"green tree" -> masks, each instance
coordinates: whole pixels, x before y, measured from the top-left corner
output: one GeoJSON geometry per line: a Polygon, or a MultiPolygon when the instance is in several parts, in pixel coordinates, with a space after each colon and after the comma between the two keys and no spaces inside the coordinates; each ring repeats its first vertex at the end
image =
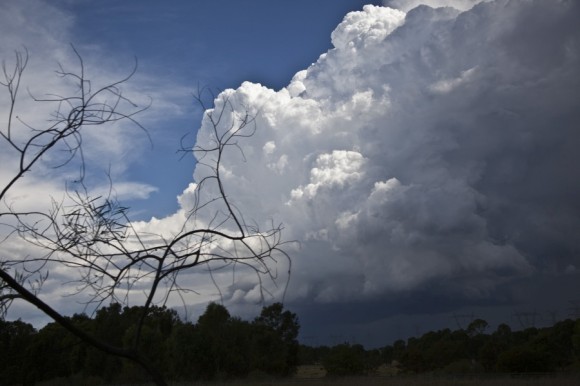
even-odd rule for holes
{"type": "Polygon", "coordinates": [[[282,303],[277,302],[269,306],[263,307],[260,316],[256,318],[255,323],[258,325],[266,326],[276,332],[282,339],[285,343],[296,343],[300,327],[299,321],[297,315],[287,310],[285,311],[282,303]]]}
{"type": "Polygon", "coordinates": [[[299,321],[297,315],[285,309],[281,303],[275,303],[269,306],[263,307],[260,315],[254,321],[253,357],[256,368],[270,374],[286,376],[294,372],[298,363],[299,344],[297,339],[300,327],[299,321]]]}
{"type": "MultiPolygon", "coordinates": [[[[115,347],[123,347],[123,338],[125,330],[127,326],[123,321],[121,304],[117,303],[113,303],[106,307],[99,309],[92,321],[90,329],[84,328],[83,331],[89,332],[97,339],[104,342],[108,345],[115,347]]],[[[87,351],[84,370],[86,375],[100,377],[108,382],[112,382],[121,374],[122,368],[122,363],[121,358],[111,355],[94,347],[90,347],[87,351]]]]}
{"type": "Polygon", "coordinates": [[[298,365],[312,365],[319,361],[318,351],[317,348],[301,344],[300,343],[298,351],[298,365]]]}
{"type": "Polygon", "coordinates": [[[571,339],[573,348],[574,358],[574,362],[573,366],[576,370],[580,370],[580,318],[575,320],[574,325],[574,331],[571,339]]]}
{"type": "Polygon", "coordinates": [[[46,380],[54,378],[67,378],[71,376],[74,370],[71,366],[73,362],[71,355],[74,347],[80,344],[79,340],[72,336],[59,324],[54,322],[46,325],[35,335],[29,347],[29,360],[32,365],[29,368],[30,373],[36,381],[46,380]]]}
{"type": "Polygon", "coordinates": [[[0,359],[0,384],[4,385],[17,384],[27,385],[33,383],[33,374],[31,374],[31,367],[35,364],[30,362],[30,350],[32,342],[37,333],[33,326],[20,320],[12,321],[7,321],[0,319],[0,359]]]}
{"type": "Polygon", "coordinates": [[[365,362],[365,372],[368,374],[373,372],[377,370],[379,366],[385,362],[383,358],[383,350],[377,349],[373,349],[371,350],[366,350],[364,364],[365,362]]]}
{"type": "Polygon", "coordinates": [[[253,331],[251,324],[236,317],[231,317],[227,324],[227,328],[225,332],[225,339],[229,344],[229,348],[226,353],[223,363],[222,373],[228,378],[242,378],[247,376],[251,370],[251,335],[253,331]]]}
{"type": "Polygon", "coordinates": [[[383,362],[383,363],[390,364],[392,363],[395,357],[394,354],[394,348],[392,345],[388,345],[381,348],[381,358],[383,362]]]}
{"type": "Polygon", "coordinates": [[[212,302],[208,304],[204,313],[199,317],[196,330],[197,334],[197,348],[193,354],[197,359],[198,372],[203,379],[211,379],[224,375],[229,347],[227,336],[228,323],[230,319],[230,315],[227,309],[223,306],[212,302]]]}
{"type": "Polygon", "coordinates": [[[498,370],[504,372],[530,373],[531,372],[547,372],[551,371],[549,353],[539,351],[528,345],[521,345],[509,349],[503,352],[498,356],[497,367],[498,370]]]}
{"type": "MultiPolygon", "coordinates": [[[[159,369],[162,374],[166,375],[169,365],[167,355],[167,343],[171,335],[173,329],[180,321],[176,311],[163,306],[151,306],[147,312],[144,324],[138,342],[137,348],[148,360],[152,365],[159,369]]],[[[122,343],[123,347],[131,347],[135,344],[136,330],[138,325],[138,321],[143,312],[142,306],[135,306],[133,307],[124,307],[123,311],[120,315],[121,319],[120,324],[123,328],[122,343]]],[[[130,381],[145,381],[147,380],[140,368],[132,362],[124,360],[122,362],[123,368],[122,377],[130,381]]]]}
{"type": "Polygon", "coordinates": [[[475,319],[469,324],[467,328],[467,332],[470,337],[472,337],[484,334],[487,329],[489,325],[486,320],[480,319],[475,319]]]}
{"type": "Polygon", "coordinates": [[[196,346],[198,343],[198,335],[196,330],[196,326],[189,322],[185,323],[178,323],[172,330],[171,336],[168,341],[168,349],[167,354],[169,366],[168,370],[172,378],[179,381],[191,380],[200,378],[197,368],[197,355],[195,355],[196,346]]]}
{"type": "Polygon", "coordinates": [[[405,341],[401,339],[397,340],[393,343],[393,359],[400,362],[402,359],[406,350],[407,346],[405,341]]]}
{"type": "Polygon", "coordinates": [[[401,364],[404,370],[417,373],[444,369],[453,363],[462,361],[469,358],[469,335],[463,330],[452,331],[448,329],[428,332],[418,338],[409,338],[406,349],[400,359],[401,364]]]}
{"type": "Polygon", "coordinates": [[[327,356],[323,359],[322,363],[327,372],[327,376],[348,376],[361,375],[365,373],[365,353],[364,348],[360,345],[341,344],[331,348],[327,356]]]}

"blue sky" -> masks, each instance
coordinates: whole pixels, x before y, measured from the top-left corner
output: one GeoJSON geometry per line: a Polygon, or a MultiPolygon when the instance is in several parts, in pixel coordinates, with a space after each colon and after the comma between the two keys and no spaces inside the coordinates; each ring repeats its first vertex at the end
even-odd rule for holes
{"type": "Polygon", "coordinates": [[[361,9],[363,5],[374,3],[355,0],[332,0],[310,1],[300,0],[291,2],[259,0],[239,1],[134,1],[122,2],[107,0],[96,2],[72,2],[68,8],[77,17],[74,30],[80,43],[99,44],[116,56],[125,54],[138,57],[145,71],[156,71],[180,78],[194,86],[199,82],[218,88],[236,87],[243,81],[257,82],[276,89],[286,86],[294,74],[317,60],[319,55],[331,48],[330,33],[348,12],[361,9]]]}
{"type": "MultiPolygon", "coordinates": [[[[27,47],[31,57],[24,84],[35,96],[48,92],[64,95],[71,89],[54,74],[58,62],[73,70],[78,65],[69,44],[77,47],[95,84],[115,81],[129,73],[137,57],[139,71],[124,87],[125,93],[141,105],[154,102],[138,119],[147,128],[153,147],[143,132],[125,123],[86,133],[84,144],[89,186],[94,192],[106,192],[108,170],[120,199],[130,205],[139,229],[159,236],[178,228],[195,198],[192,184],[205,176],[190,153],[176,154],[183,135],[187,145],[208,145],[210,128],[192,96],[199,86],[214,89],[217,103],[229,99],[234,115],[248,113],[256,118],[256,133],[239,145],[245,155],[231,151],[224,160],[224,183],[235,205],[257,224],[284,223],[284,239],[299,241],[299,247],[288,247],[293,264],[288,286],[270,283],[271,301],[283,299],[302,319],[302,338],[313,344],[349,340],[377,346],[431,329],[457,326],[452,316],[472,314],[488,320],[493,327],[504,321],[521,328],[513,316],[519,312],[538,312],[538,325],[551,323],[552,317],[565,318],[580,289],[580,177],[579,172],[580,72],[580,3],[543,0],[467,0],[167,1],[11,0],[0,3],[0,54],[8,63],[15,49],[27,47]]],[[[215,279],[222,283],[219,295],[203,270],[184,274],[184,283],[198,292],[187,296],[189,315],[199,315],[209,300],[220,300],[236,315],[252,317],[260,303],[255,277],[221,272],[215,279]]],[[[62,195],[64,186],[79,170],[42,167],[23,178],[7,203],[40,210],[50,204],[48,197],[62,195]]],[[[55,270],[44,289],[46,298],[65,314],[79,311],[79,306],[63,296],[73,271],[55,270]]],[[[40,127],[51,112],[50,106],[34,104],[22,94],[18,112],[27,124],[40,127]]],[[[47,319],[26,305],[16,304],[11,314],[39,325],[47,319]]],[[[7,147],[0,143],[0,182],[5,180],[15,165],[7,147]]],[[[25,255],[26,247],[12,239],[3,243],[4,250],[25,255]]],[[[271,267],[285,282],[287,266],[279,260],[271,267]]],[[[6,101],[0,98],[0,114],[6,116],[6,101]]]]}
{"type": "MultiPolygon", "coordinates": [[[[348,12],[361,9],[364,4],[380,4],[380,1],[338,0],[298,1],[293,2],[260,0],[238,1],[196,1],[174,0],[164,2],[151,0],[118,2],[113,0],[63,2],[63,8],[74,15],[73,36],[75,45],[98,45],[100,49],[118,60],[120,66],[130,67],[134,56],[138,59],[140,72],[178,83],[194,94],[198,86],[219,90],[238,87],[243,81],[253,81],[274,89],[279,89],[288,85],[295,73],[308,67],[331,47],[330,34],[348,12]]],[[[201,118],[201,111],[190,96],[184,93],[180,102],[184,107],[184,113],[177,116],[166,116],[156,129],[163,133],[153,138],[153,147],[148,154],[155,162],[133,164],[129,172],[133,178],[163,188],[154,193],[151,202],[133,201],[129,204],[140,218],[166,215],[177,209],[177,197],[189,183],[193,168],[192,157],[176,153],[180,146],[180,137],[187,135],[190,144],[201,118]]]]}

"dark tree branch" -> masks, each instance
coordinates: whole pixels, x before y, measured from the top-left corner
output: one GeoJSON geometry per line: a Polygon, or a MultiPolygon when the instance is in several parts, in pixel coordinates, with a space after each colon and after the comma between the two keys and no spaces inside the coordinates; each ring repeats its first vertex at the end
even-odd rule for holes
{"type": "Polygon", "coordinates": [[[226,268],[235,270],[237,266],[255,271],[262,297],[270,292],[261,285],[266,277],[276,285],[277,272],[271,268],[281,258],[290,261],[283,249],[282,226],[273,224],[263,231],[257,224],[248,224],[228,192],[222,173],[225,152],[236,149],[245,161],[240,141],[252,136],[257,130],[255,119],[248,113],[238,114],[228,99],[219,108],[208,109],[201,93],[194,98],[205,111],[204,119],[211,131],[211,144],[194,146],[193,151],[198,160],[197,168],[206,168],[207,173],[197,184],[193,196],[193,203],[179,229],[168,235],[143,233],[129,218],[128,209],[116,199],[111,183],[108,193],[101,196],[91,195],[84,183],[83,133],[95,126],[100,126],[126,120],[147,132],[135,119],[135,115],[144,110],[122,94],[122,87],[135,73],[136,65],[127,77],[97,89],[87,77],[85,65],[79,53],[72,47],[79,63],[77,71],[68,71],[61,66],[57,74],[64,79],[72,80],[78,89],[73,96],[48,95],[44,98],[32,97],[38,103],[55,103],[57,107],[48,127],[41,129],[30,126],[21,120],[23,130],[29,130],[21,144],[15,140],[12,122],[18,88],[29,56],[17,54],[13,72],[3,65],[5,81],[1,84],[8,89],[11,105],[7,128],[0,131],[1,137],[15,153],[18,163],[12,176],[0,190],[0,202],[6,206],[0,209],[0,217],[8,218],[5,225],[12,229],[10,236],[18,236],[43,252],[23,259],[1,257],[0,282],[8,291],[0,291],[0,305],[8,305],[15,299],[22,299],[34,305],[82,340],[107,353],[129,359],[142,366],[159,386],[165,384],[161,376],[138,351],[143,335],[143,327],[153,306],[166,303],[173,293],[184,302],[182,294],[190,290],[179,283],[181,274],[204,266],[221,295],[214,273],[226,268]],[[144,288],[145,300],[129,347],[113,347],[80,330],[38,296],[44,279],[42,271],[51,266],[67,267],[74,276],[68,284],[76,284],[76,294],[88,295],[87,305],[99,307],[107,302],[127,303],[137,288],[144,288]],[[64,149],[68,155],[55,168],[78,162],[81,174],[61,201],[53,199],[50,209],[35,211],[21,211],[7,202],[7,195],[25,175],[56,149],[64,149]],[[8,272],[8,267],[25,268],[28,275],[20,280],[8,272]],[[40,275],[37,284],[29,283],[34,292],[26,288],[26,281],[33,275],[40,275]]]}

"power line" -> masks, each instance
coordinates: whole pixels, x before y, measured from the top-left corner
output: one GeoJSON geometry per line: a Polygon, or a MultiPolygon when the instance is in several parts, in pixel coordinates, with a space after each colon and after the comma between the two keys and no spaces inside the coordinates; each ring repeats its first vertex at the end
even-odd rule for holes
{"type": "Polygon", "coordinates": [[[455,312],[452,316],[454,319],[457,325],[458,329],[462,330],[464,325],[467,326],[477,317],[472,313],[470,314],[455,314],[455,312]]]}
{"type": "Polygon", "coordinates": [[[531,327],[535,327],[536,323],[536,319],[539,314],[535,311],[531,312],[519,312],[515,311],[514,315],[517,319],[522,329],[531,328],[531,327]]]}
{"type": "Polygon", "coordinates": [[[569,302],[571,305],[571,307],[569,307],[569,314],[568,314],[571,318],[576,319],[580,318],[580,300],[569,300],[569,302]]]}

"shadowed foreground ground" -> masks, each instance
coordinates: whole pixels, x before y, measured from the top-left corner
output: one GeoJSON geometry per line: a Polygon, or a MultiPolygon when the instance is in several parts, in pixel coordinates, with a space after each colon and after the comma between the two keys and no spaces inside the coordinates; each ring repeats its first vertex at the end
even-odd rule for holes
{"type": "MultiPolygon", "coordinates": [[[[340,385],[345,386],[349,385],[364,386],[554,386],[580,386],[580,374],[567,376],[553,375],[542,375],[534,376],[526,375],[522,377],[516,376],[502,376],[481,378],[449,377],[431,377],[427,376],[407,377],[358,377],[336,378],[306,379],[260,380],[221,381],[188,383],[170,382],[169,386],[325,386],[340,385]]],[[[70,381],[56,380],[55,381],[39,383],[38,386],[63,386],[74,385],[70,381]]],[[[153,384],[115,384],[110,386],[153,386],[153,384]]]]}

